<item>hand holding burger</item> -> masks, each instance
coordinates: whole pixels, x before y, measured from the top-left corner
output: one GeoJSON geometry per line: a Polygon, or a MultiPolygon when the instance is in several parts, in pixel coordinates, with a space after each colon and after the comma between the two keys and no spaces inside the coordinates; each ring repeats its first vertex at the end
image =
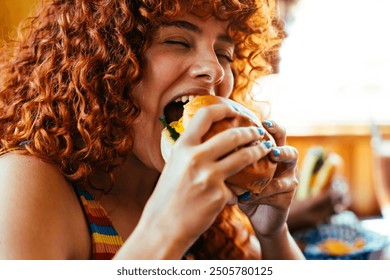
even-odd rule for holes
{"type": "MultiPolygon", "coordinates": [[[[237,117],[224,119],[214,123],[206,134],[202,138],[203,143],[215,135],[227,129],[235,127],[244,127],[251,126],[262,127],[261,123],[255,114],[243,105],[229,99],[210,95],[201,95],[194,98],[184,105],[184,109],[182,115],[179,120],[173,121],[168,124],[165,119],[161,119],[166,127],[162,130],[161,147],[162,156],[166,162],[169,159],[173,146],[178,137],[183,133],[188,126],[192,117],[200,108],[214,104],[225,104],[231,107],[240,113],[237,117]]],[[[261,193],[273,177],[277,166],[275,162],[271,161],[269,157],[264,157],[253,164],[246,167],[236,174],[226,179],[226,183],[238,197],[247,192],[256,194],[261,193]]],[[[274,146],[276,146],[275,141],[269,133],[264,130],[264,136],[263,141],[269,141],[274,146]]],[[[257,145],[257,141],[248,145],[257,145]]]]}
{"type": "MultiPolygon", "coordinates": [[[[254,113],[237,103],[228,99],[207,95],[198,97],[190,96],[184,96],[178,97],[164,108],[164,115],[161,119],[166,127],[162,132],[161,143],[161,151],[164,158],[167,163],[163,169],[162,176],[171,183],[156,191],[170,191],[166,197],[168,202],[173,200],[175,206],[180,203],[185,203],[186,207],[213,219],[213,212],[223,213],[227,203],[237,203],[236,207],[250,225],[258,241],[262,244],[270,244],[270,236],[278,236],[277,240],[290,239],[286,222],[290,206],[297,186],[296,167],[298,156],[297,150],[293,147],[286,145],[286,130],[274,121],[260,122],[254,113]],[[171,196],[172,191],[180,192],[180,197],[171,196]],[[236,135],[243,138],[224,138],[236,135]],[[175,170],[182,171],[175,177],[175,170]],[[211,105],[208,109],[203,107],[211,105]],[[188,194],[188,199],[183,195],[188,194]],[[175,184],[178,180],[179,185],[175,184]]],[[[276,242],[277,251],[285,247],[286,242],[276,242]]],[[[193,228],[193,223],[186,220],[187,224],[186,230],[193,228]]],[[[297,250],[289,247],[287,257],[297,250]]],[[[160,193],[156,193],[157,200],[162,201],[160,193]]],[[[275,256],[271,253],[264,257],[271,259],[275,256]]]]}

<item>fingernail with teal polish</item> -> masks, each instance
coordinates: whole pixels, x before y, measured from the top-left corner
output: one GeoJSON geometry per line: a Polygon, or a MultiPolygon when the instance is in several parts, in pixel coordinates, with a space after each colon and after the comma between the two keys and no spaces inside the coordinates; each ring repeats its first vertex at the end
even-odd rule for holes
{"type": "Polygon", "coordinates": [[[265,123],[267,127],[272,127],[273,125],[273,123],[271,121],[267,120],[265,120],[264,123],[265,123]]]}
{"type": "Polygon", "coordinates": [[[243,201],[247,201],[252,197],[252,193],[250,192],[246,192],[242,194],[239,196],[239,199],[243,201]]]}
{"type": "Polygon", "coordinates": [[[263,136],[265,134],[265,130],[264,129],[259,127],[260,128],[257,128],[258,131],[261,136],[263,136]]]}
{"type": "Polygon", "coordinates": [[[270,149],[272,145],[270,141],[266,141],[262,143],[268,148],[269,149],[270,149]]]}
{"type": "Polygon", "coordinates": [[[280,155],[280,150],[276,148],[272,148],[273,154],[275,157],[281,156],[280,155]]]}

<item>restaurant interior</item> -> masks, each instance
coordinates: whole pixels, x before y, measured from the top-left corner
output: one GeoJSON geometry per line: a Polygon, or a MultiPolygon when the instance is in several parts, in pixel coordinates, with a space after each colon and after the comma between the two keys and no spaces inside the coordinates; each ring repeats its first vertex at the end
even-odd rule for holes
{"type": "MultiPolygon", "coordinates": [[[[297,218],[292,218],[290,229],[308,259],[390,259],[390,108],[390,46],[387,28],[390,24],[388,13],[390,6],[389,1],[372,0],[278,0],[280,15],[284,21],[287,38],[281,45],[280,58],[274,66],[275,72],[258,80],[252,94],[271,118],[286,127],[288,145],[294,146],[299,151],[298,172],[301,188],[311,189],[313,167],[308,162],[313,154],[323,153],[321,159],[323,164],[328,155],[335,156],[337,164],[325,185],[339,193],[339,200],[333,204],[333,212],[329,216],[305,223],[297,218]]],[[[3,42],[11,39],[20,21],[30,13],[39,0],[2,0],[0,12],[0,37],[3,42]]],[[[315,200],[315,194],[306,193],[296,197],[296,212],[309,200],[315,200]]],[[[322,209],[307,206],[305,216],[322,209]]],[[[298,212],[298,217],[304,217],[298,212]]]]}

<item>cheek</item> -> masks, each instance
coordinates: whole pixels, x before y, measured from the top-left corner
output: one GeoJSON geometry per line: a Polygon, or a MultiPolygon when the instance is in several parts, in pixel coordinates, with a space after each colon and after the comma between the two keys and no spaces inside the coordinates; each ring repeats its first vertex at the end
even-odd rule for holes
{"type": "Polygon", "coordinates": [[[229,69],[225,71],[225,78],[223,83],[221,86],[221,96],[227,98],[230,96],[234,88],[234,76],[231,70],[229,69]]]}
{"type": "Polygon", "coordinates": [[[147,53],[145,57],[146,61],[144,68],[144,72],[143,79],[146,84],[152,83],[156,86],[163,85],[170,81],[174,77],[183,61],[176,56],[169,52],[160,51],[155,49],[156,48],[151,48],[147,53]]]}
{"type": "Polygon", "coordinates": [[[232,92],[234,87],[234,76],[232,71],[231,68],[228,74],[229,86],[230,92],[232,92]]]}

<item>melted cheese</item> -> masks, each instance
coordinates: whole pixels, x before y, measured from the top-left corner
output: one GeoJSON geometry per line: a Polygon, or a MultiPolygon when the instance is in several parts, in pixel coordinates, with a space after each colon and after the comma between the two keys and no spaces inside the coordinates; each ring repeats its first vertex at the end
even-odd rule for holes
{"type": "Polygon", "coordinates": [[[184,132],[183,119],[184,118],[181,118],[177,121],[173,121],[175,122],[170,123],[170,125],[173,129],[180,134],[182,134],[184,132]]]}

